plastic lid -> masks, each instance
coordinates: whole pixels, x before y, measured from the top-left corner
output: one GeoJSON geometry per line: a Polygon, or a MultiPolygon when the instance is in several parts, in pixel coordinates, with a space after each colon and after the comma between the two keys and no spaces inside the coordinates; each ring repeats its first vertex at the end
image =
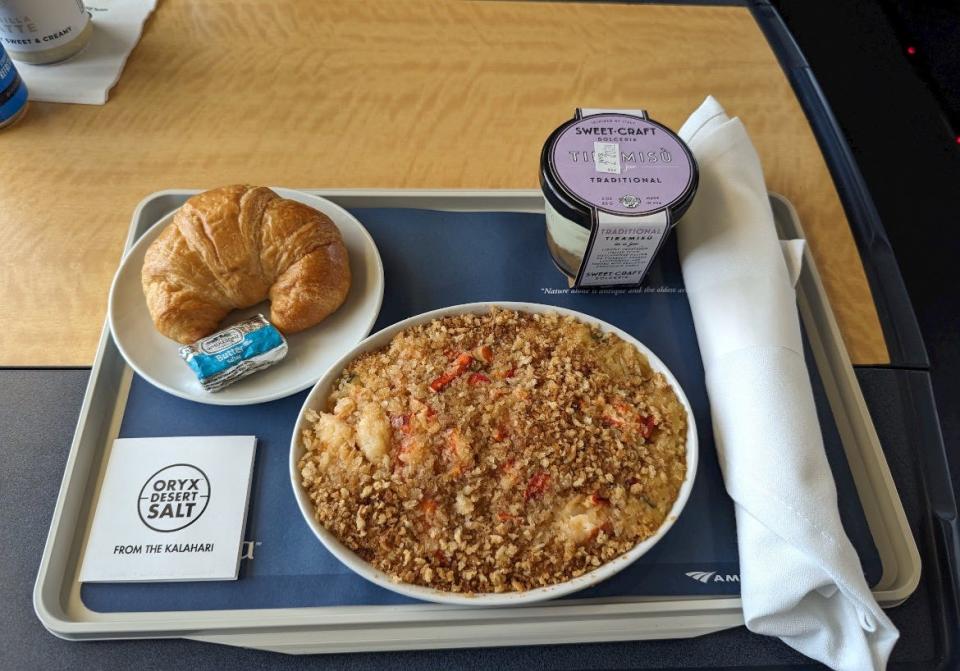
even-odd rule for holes
{"type": "Polygon", "coordinates": [[[698,170],[692,154],[676,134],[655,121],[623,113],[601,113],[569,121],[554,131],[545,143],[541,158],[541,183],[545,196],[560,214],[586,227],[590,227],[590,209],[623,216],[641,216],[669,209],[673,221],[680,218],[692,200],[698,184],[698,170]]]}

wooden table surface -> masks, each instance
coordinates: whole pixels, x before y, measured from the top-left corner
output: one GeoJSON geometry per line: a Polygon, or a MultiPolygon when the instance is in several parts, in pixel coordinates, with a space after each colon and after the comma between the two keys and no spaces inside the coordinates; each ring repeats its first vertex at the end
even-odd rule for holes
{"type": "Polygon", "coordinates": [[[463,188],[535,188],[542,140],[577,107],[641,107],[676,129],[708,93],[743,119],[761,155],[769,188],[788,197],[797,208],[854,363],[887,363],[888,355],[868,285],[837,194],[807,122],[773,53],[747,9],[729,7],[378,0],[374,1],[164,0],[148,24],[106,106],[34,103],[23,121],[0,134],[0,237],[4,242],[4,268],[0,278],[0,365],[90,365],[103,323],[109,285],[118,263],[134,206],[148,193],[167,188],[204,188],[238,182],[304,187],[463,188]]]}

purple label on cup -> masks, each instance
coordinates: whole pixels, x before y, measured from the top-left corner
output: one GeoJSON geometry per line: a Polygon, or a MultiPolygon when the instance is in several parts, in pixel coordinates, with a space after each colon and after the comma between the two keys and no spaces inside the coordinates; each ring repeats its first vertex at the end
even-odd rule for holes
{"type": "Polygon", "coordinates": [[[621,215],[642,215],[661,210],[683,198],[693,183],[693,168],[684,147],[674,134],[659,124],[638,117],[621,114],[603,113],[584,118],[571,124],[556,139],[550,157],[558,181],[571,195],[591,207],[621,215]]]}

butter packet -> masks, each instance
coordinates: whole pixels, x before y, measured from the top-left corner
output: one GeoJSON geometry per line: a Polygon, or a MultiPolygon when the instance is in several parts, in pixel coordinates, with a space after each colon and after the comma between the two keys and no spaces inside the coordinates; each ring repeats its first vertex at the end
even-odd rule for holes
{"type": "Polygon", "coordinates": [[[199,340],[195,344],[182,346],[179,350],[180,355],[195,374],[204,390],[208,392],[216,392],[253,373],[277,363],[287,354],[288,345],[281,333],[261,314],[238,323],[199,340]]]}

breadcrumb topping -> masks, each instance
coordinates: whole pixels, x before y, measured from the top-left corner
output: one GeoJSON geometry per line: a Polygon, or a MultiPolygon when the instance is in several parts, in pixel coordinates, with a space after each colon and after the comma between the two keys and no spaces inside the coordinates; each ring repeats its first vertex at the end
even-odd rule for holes
{"type": "Polygon", "coordinates": [[[630,343],[566,316],[494,309],[489,314],[452,316],[402,331],[383,349],[357,357],[342,373],[322,413],[310,411],[302,439],[306,451],[299,464],[303,485],[313,503],[317,520],[353,551],[398,581],[462,593],[521,591],[568,581],[616,558],[656,532],[671,509],[686,474],[686,411],[663,376],[651,370],[646,357],[630,343]]]}

